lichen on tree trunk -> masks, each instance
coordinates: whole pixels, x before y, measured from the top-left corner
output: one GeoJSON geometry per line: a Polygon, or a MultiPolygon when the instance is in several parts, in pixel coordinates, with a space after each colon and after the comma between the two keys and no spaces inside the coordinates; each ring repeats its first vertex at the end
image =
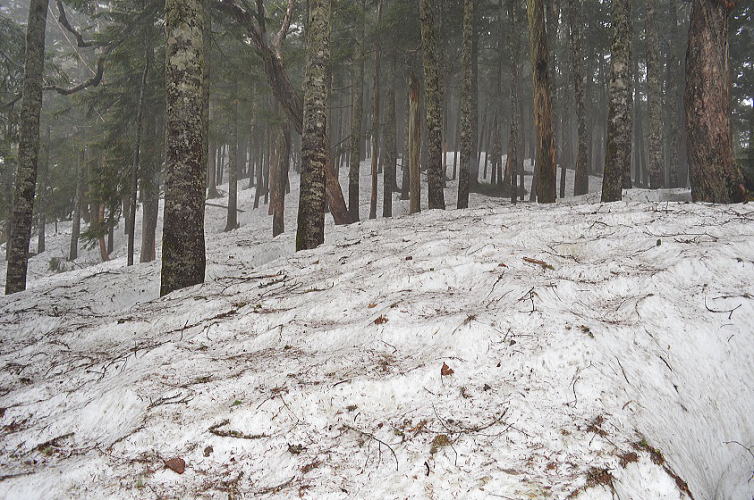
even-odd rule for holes
{"type": "Polygon", "coordinates": [[[330,0],[311,0],[309,4],[309,17],[307,27],[306,58],[306,68],[304,84],[304,98],[302,148],[302,164],[296,245],[297,250],[313,249],[324,243],[325,185],[325,171],[328,159],[328,145],[326,125],[329,96],[328,89],[328,66],[330,62],[330,23],[331,9],[330,0]]]}
{"type": "Polygon", "coordinates": [[[428,135],[427,145],[429,160],[427,168],[428,190],[428,209],[445,209],[443,185],[444,168],[442,162],[442,90],[440,85],[439,72],[438,34],[431,0],[420,0],[420,20],[425,89],[425,116],[428,135]]]}
{"type": "Polygon", "coordinates": [[[605,169],[603,177],[602,193],[601,202],[617,202],[622,199],[623,176],[626,172],[630,172],[631,154],[632,126],[630,104],[630,7],[629,0],[612,0],[612,23],[613,37],[611,55],[611,77],[609,87],[609,109],[605,169]]]}
{"type": "Polygon", "coordinates": [[[11,224],[5,293],[10,294],[25,290],[28,264],[28,254],[32,223],[39,151],[39,126],[42,103],[42,92],[45,44],[45,32],[48,4],[48,0],[30,0],[26,39],[25,69],[23,87],[23,96],[19,132],[18,165],[16,175],[11,224]]]}
{"type": "Polygon", "coordinates": [[[204,226],[205,163],[204,142],[204,107],[205,49],[204,28],[205,18],[202,0],[166,0],[166,66],[167,132],[166,159],[167,169],[162,252],[161,295],[165,295],[179,289],[204,282],[206,262],[204,226]]]}

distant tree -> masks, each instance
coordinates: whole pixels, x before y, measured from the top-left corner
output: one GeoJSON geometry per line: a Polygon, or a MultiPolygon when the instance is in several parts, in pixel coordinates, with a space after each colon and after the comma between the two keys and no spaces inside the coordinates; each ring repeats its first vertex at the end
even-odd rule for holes
{"type": "Polygon", "coordinates": [[[649,138],[648,142],[650,189],[660,189],[664,184],[663,156],[662,149],[663,138],[662,115],[662,68],[659,58],[659,45],[657,19],[657,2],[648,0],[646,12],[646,57],[648,90],[647,94],[649,121],[649,138]]]}
{"type": "Polygon", "coordinates": [[[420,164],[421,128],[420,103],[420,84],[415,74],[412,71],[409,76],[409,109],[408,132],[408,163],[410,175],[410,213],[417,213],[421,211],[421,187],[420,164]]]}
{"type": "Polygon", "coordinates": [[[585,96],[587,79],[585,67],[582,10],[582,0],[568,0],[568,20],[570,31],[569,39],[570,45],[570,58],[574,83],[577,125],[577,148],[575,172],[574,196],[587,195],[589,187],[588,179],[589,161],[587,121],[585,96]]]}
{"type": "Polygon", "coordinates": [[[40,139],[39,134],[43,81],[45,44],[45,33],[48,5],[48,0],[31,0],[27,27],[25,65],[22,106],[20,119],[19,136],[18,165],[16,175],[11,224],[5,293],[11,294],[26,290],[28,258],[36,183],[40,139]]]}
{"type": "Polygon", "coordinates": [[[351,67],[352,103],[350,146],[349,151],[349,203],[348,207],[351,220],[355,222],[360,219],[359,209],[360,199],[360,171],[361,149],[365,64],[365,18],[366,0],[362,0],[358,14],[358,29],[355,35],[355,45],[353,53],[353,59],[351,67]]]}
{"type": "Polygon", "coordinates": [[[161,295],[203,282],[206,262],[204,228],[205,169],[203,147],[203,112],[205,95],[203,91],[205,42],[204,35],[205,16],[201,0],[165,0],[165,15],[167,42],[166,55],[167,135],[167,170],[162,253],[161,295]]]}
{"type": "Polygon", "coordinates": [[[730,10],[735,4],[727,0],[693,0],[686,64],[686,77],[685,102],[692,197],[696,201],[727,203],[743,201],[745,194],[742,175],[735,163],[730,123],[731,111],[731,89],[728,29],[730,10]]]}

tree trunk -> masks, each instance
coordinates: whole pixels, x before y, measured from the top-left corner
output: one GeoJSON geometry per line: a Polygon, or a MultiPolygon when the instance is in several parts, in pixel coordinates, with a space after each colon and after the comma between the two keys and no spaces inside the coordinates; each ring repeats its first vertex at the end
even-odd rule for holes
{"type": "Polygon", "coordinates": [[[730,124],[731,106],[731,88],[728,32],[730,9],[725,2],[718,0],[694,0],[692,5],[691,22],[686,60],[686,75],[685,103],[692,198],[696,202],[730,203],[744,201],[746,194],[742,175],[735,162],[730,124]]]}
{"type": "Polygon", "coordinates": [[[78,161],[76,167],[76,185],[74,201],[74,207],[72,215],[72,226],[68,261],[76,260],[78,256],[78,242],[80,235],[81,210],[83,194],[83,174],[86,160],[85,149],[83,146],[78,156],[78,161]]]}
{"type": "Polygon", "coordinates": [[[461,148],[457,208],[462,210],[469,207],[471,162],[473,154],[472,123],[473,66],[472,61],[473,53],[472,49],[475,8],[475,0],[464,0],[462,60],[462,71],[463,79],[461,101],[461,129],[460,134],[461,148]]]}
{"type": "Polygon", "coordinates": [[[160,150],[159,146],[160,142],[157,135],[157,120],[153,116],[146,122],[145,135],[145,154],[142,163],[142,200],[143,208],[141,249],[140,254],[140,262],[144,263],[154,261],[156,257],[156,230],[159,212],[159,180],[160,150]]]}
{"type": "Polygon", "coordinates": [[[630,80],[631,76],[630,67],[630,7],[629,0],[612,0],[612,23],[613,37],[611,55],[611,75],[609,91],[609,115],[607,129],[607,147],[602,189],[601,202],[613,202],[622,200],[623,174],[630,171],[632,130],[630,100],[630,80]]]}
{"type": "Polygon", "coordinates": [[[206,262],[204,228],[204,193],[206,168],[204,147],[205,121],[204,112],[206,95],[204,91],[206,39],[204,35],[205,13],[200,0],[166,0],[165,12],[167,43],[166,52],[167,144],[167,170],[163,233],[161,284],[160,294],[163,296],[179,289],[204,282],[206,262]]]}
{"type": "Polygon", "coordinates": [[[42,92],[45,44],[45,32],[48,4],[48,0],[30,0],[26,39],[25,69],[23,85],[23,95],[19,134],[18,165],[16,174],[9,248],[5,294],[11,294],[25,290],[28,264],[28,254],[31,232],[39,150],[39,126],[42,103],[42,92]]]}
{"type": "Polygon", "coordinates": [[[587,130],[585,98],[586,82],[587,82],[584,61],[582,9],[581,0],[568,0],[570,35],[570,54],[573,71],[576,109],[576,116],[578,124],[578,143],[575,170],[574,195],[578,196],[587,194],[589,189],[588,168],[587,130]]]}
{"type": "MultiPolygon", "coordinates": [[[[659,61],[659,44],[655,8],[655,2],[649,0],[646,11],[646,57],[648,89],[647,94],[649,121],[649,142],[648,140],[650,189],[660,189],[664,183],[662,144],[663,144],[662,132],[662,76],[661,65],[659,61]]],[[[711,0],[716,2],[719,0],[711,0]]]]}
{"type": "Polygon", "coordinates": [[[408,155],[408,159],[410,178],[410,214],[421,212],[421,184],[420,161],[421,130],[420,101],[420,85],[418,80],[412,71],[410,75],[409,94],[409,113],[408,136],[409,140],[408,155]]]}
{"type": "Polygon", "coordinates": [[[428,209],[445,209],[443,183],[444,169],[442,163],[442,90],[440,86],[439,71],[438,34],[431,0],[420,0],[420,18],[425,90],[426,123],[428,132],[427,146],[429,158],[427,170],[428,186],[428,209]]]}
{"type": "Polygon", "coordinates": [[[44,158],[39,169],[39,188],[37,209],[38,213],[37,229],[38,231],[37,254],[45,253],[46,241],[46,211],[49,179],[50,148],[51,146],[51,128],[48,124],[44,150],[44,158]]]}
{"type": "Polygon", "coordinates": [[[520,86],[519,61],[520,55],[520,41],[517,29],[518,23],[518,9],[517,0],[506,0],[509,21],[508,26],[509,31],[508,42],[510,49],[510,56],[509,60],[511,79],[511,115],[506,163],[510,178],[511,202],[516,205],[517,199],[517,175],[520,171],[523,180],[523,167],[518,148],[520,141],[519,121],[520,117],[520,104],[519,100],[520,86]]]}
{"type": "Polygon", "coordinates": [[[552,105],[550,91],[547,39],[545,31],[543,0],[528,0],[528,12],[533,74],[534,104],[534,114],[537,130],[536,168],[537,172],[537,198],[540,203],[554,203],[556,199],[556,156],[552,122],[552,105]]]}
{"type": "Polygon", "coordinates": [[[383,177],[383,217],[387,218],[392,216],[392,206],[393,192],[397,191],[396,174],[397,152],[396,144],[397,140],[396,133],[396,122],[395,89],[397,81],[396,58],[396,54],[393,53],[391,59],[391,77],[392,81],[388,88],[386,98],[386,117],[383,135],[384,139],[384,147],[383,156],[384,160],[383,177]]]}
{"type": "Polygon", "coordinates": [[[273,238],[284,232],[285,196],[285,192],[287,181],[288,166],[290,161],[290,151],[291,147],[290,138],[290,125],[285,121],[281,126],[278,133],[277,144],[278,157],[270,176],[271,193],[270,198],[270,207],[272,211],[273,219],[273,238]]]}
{"type": "Polygon", "coordinates": [[[141,155],[143,122],[146,86],[152,58],[151,55],[153,49],[149,45],[149,40],[145,38],[145,48],[144,68],[139,89],[139,95],[137,107],[136,126],[136,134],[130,182],[129,207],[128,235],[127,242],[127,266],[133,265],[134,261],[135,235],[135,218],[137,204],[138,184],[141,166],[141,155]]]}
{"type": "Polygon", "coordinates": [[[232,231],[238,228],[237,212],[238,204],[238,183],[239,161],[238,134],[239,127],[238,124],[239,119],[238,108],[239,104],[237,82],[234,82],[230,99],[228,114],[230,118],[230,127],[228,137],[229,164],[228,179],[229,183],[228,192],[229,196],[225,232],[232,231]]]}
{"type": "MultiPolygon", "coordinates": [[[[369,219],[376,219],[377,213],[378,179],[378,165],[380,153],[380,91],[381,51],[380,36],[375,37],[375,60],[372,113],[372,143],[371,166],[371,190],[369,219]]],[[[379,0],[378,7],[378,14],[377,25],[381,25],[382,17],[383,0],[379,0]]]]}
{"type": "Polygon", "coordinates": [[[330,0],[310,0],[307,30],[304,111],[302,142],[302,166],[296,247],[297,251],[315,248],[324,243],[325,188],[325,171],[328,167],[328,156],[326,124],[329,97],[327,86],[328,65],[330,64],[330,51],[331,9],[330,0]]]}
{"type": "Polygon", "coordinates": [[[360,17],[361,29],[354,48],[355,58],[352,67],[352,103],[350,149],[349,166],[349,215],[353,222],[360,220],[359,206],[360,200],[360,172],[362,128],[365,68],[365,34],[366,0],[362,0],[361,4],[360,17]]]}

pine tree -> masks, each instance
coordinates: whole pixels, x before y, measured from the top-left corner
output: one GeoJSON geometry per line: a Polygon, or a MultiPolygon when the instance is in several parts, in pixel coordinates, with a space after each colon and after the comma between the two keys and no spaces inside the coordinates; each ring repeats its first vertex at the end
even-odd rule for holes
{"type": "Polygon", "coordinates": [[[575,171],[574,194],[576,196],[587,194],[589,189],[588,174],[589,169],[587,119],[586,114],[585,93],[587,89],[587,80],[584,59],[584,49],[582,13],[582,0],[568,0],[568,13],[570,32],[570,57],[573,73],[575,96],[578,140],[575,171]]]}
{"type": "Polygon", "coordinates": [[[472,127],[471,123],[473,82],[472,47],[474,10],[475,12],[475,0],[464,0],[463,34],[462,57],[462,69],[463,73],[461,103],[461,129],[460,133],[461,151],[460,157],[461,159],[459,177],[457,209],[468,208],[470,187],[469,183],[471,162],[473,154],[472,147],[472,127]]]}
{"type": "Polygon", "coordinates": [[[686,60],[686,73],[685,106],[687,127],[692,200],[717,203],[727,203],[743,201],[745,194],[741,172],[735,164],[730,124],[731,106],[730,100],[731,92],[728,30],[731,2],[720,0],[694,0],[692,4],[691,22],[686,60]]]}
{"type": "Polygon", "coordinates": [[[427,167],[428,189],[428,209],[445,209],[443,185],[444,171],[442,149],[442,91],[439,79],[439,61],[437,28],[431,0],[420,0],[420,17],[425,89],[425,116],[428,133],[427,144],[429,159],[429,163],[427,167]]]}
{"type": "Polygon", "coordinates": [[[549,58],[545,28],[543,0],[528,0],[528,11],[534,96],[534,114],[537,131],[536,166],[537,178],[536,184],[537,200],[541,203],[554,203],[556,199],[556,169],[557,165],[552,120],[552,104],[550,92],[549,65],[549,58]]]}
{"type": "Polygon", "coordinates": [[[662,118],[662,70],[659,59],[659,43],[657,30],[656,7],[656,2],[652,0],[647,2],[646,23],[646,54],[648,94],[647,99],[649,118],[649,135],[648,142],[650,189],[660,189],[664,183],[663,158],[662,145],[663,141],[662,118]]]}

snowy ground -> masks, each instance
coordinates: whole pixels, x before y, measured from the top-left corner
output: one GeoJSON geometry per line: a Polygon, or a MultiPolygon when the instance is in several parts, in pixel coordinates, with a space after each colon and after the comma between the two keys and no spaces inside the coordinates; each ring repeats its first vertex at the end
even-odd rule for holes
{"type": "MultiPolygon", "coordinates": [[[[754,206],[715,207],[663,200],[682,199],[685,193],[630,191],[626,202],[600,206],[596,194],[548,207],[473,196],[472,209],[407,215],[405,202],[396,202],[397,218],[329,228],[325,247],[294,255],[295,179],[285,234],[273,240],[266,209],[251,211],[252,190],[241,191],[241,229],[224,234],[224,209],[207,208],[208,282],[160,299],[158,264],[126,266],[120,245],[112,262],[94,265],[97,251],[85,252],[72,272],[53,274],[47,268],[50,257],[66,255],[68,225],[48,237],[48,252],[32,259],[30,291],[0,300],[0,498],[246,498],[250,497],[365,498],[441,498],[716,499],[747,500],[754,495],[754,379],[754,300],[754,206]],[[174,473],[177,461],[185,461],[185,473],[174,473]]],[[[446,200],[455,205],[454,183],[449,183],[446,200]]]]}

